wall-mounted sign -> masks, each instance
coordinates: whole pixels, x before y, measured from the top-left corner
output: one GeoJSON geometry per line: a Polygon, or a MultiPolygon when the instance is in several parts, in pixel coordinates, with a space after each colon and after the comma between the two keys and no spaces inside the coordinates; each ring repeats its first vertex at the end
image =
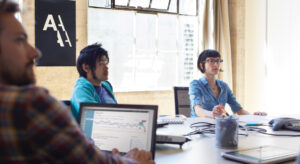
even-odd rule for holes
{"type": "Polygon", "coordinates": [[[41,50],[42,54],[41,58],[37,60],[37,66],[76,66],[76,19],[75,10],[76,12],[75,0],[35,0],[35,44],[37,48],[41,50]]]}

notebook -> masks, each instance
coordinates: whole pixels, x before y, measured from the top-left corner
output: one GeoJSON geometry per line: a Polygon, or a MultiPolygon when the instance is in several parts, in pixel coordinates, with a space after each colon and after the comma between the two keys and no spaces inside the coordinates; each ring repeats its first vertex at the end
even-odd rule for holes
{"type": "Polygon", "coordinates": [[[156,130],[157,110],[158,107],[153,105],[138,105],[116,104],[108,104],[86,103],[80,103],[79,124],[83,132],[90,138],[91,138],[96,146],[103,151],[108,151],[110,152],[113,148],[117,148],[121,154],[125,154],[130,150],[134,148],[138,148],[152,152],[152,154],[154,159],[156,130]]]}

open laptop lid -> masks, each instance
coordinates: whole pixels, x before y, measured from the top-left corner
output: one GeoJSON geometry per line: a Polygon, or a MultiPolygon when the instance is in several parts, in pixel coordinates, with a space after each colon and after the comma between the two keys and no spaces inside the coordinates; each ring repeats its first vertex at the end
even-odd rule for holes
{"type": "Polygon", "coordinates": [[[97,147],[104,151],[110,151],[114,148],[116,148],[122,153],[126,153],[133,148],[137,148],[146,150],[151,151],[154,159],[155,151],[156,123],[157,117],[157,111],[158,107],[153,105],[138,105],[116,104],[109,104],[87,103],[80,103],[79,124],[82,130],[88,137],[92,139],[97,147]]]}

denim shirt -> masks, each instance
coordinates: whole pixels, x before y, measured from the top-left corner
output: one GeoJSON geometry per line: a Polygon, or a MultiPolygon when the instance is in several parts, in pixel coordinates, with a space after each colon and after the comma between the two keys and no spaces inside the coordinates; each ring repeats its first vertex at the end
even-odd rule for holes
{"type": "Polygon", "coordinates": [[[218,88],[220,89],[220,93],[218,98],[216,98],[209,86],[209,85],[205,77],[203,77],[198,80],[193,80],[190,84],[189,92],[190,100],[191,113],[191,117],[193,117],[197,116],[193,109],[195,105],[201,105],[203,109],[207,110],[212,111],[213,107],[217,105],[222,104],[225,108],[225,106],[227,102],[230,106],[233,113],[237,112],[238,110],[242,108],[240,104],[237,101],[228,85],[224,82],[220,80],[216,80],[218,88]]]}

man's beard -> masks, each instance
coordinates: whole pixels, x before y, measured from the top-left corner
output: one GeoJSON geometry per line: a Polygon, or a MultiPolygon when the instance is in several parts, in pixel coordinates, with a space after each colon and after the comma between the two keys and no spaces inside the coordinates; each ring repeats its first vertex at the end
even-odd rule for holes
{"type": "Polygon", "coordinates": [[[0,68],[0,77],[4,83],[5,84],[10,85],[25,86],[23,85],[35,84],[35,76],[33,71],[27,72],[28,69],[31,69],[31,64],[32,66],[33,62],[31,62],[27,64],[24,70],[20,70],[20,72],[23,71],[22,73],[17,73],[13,74],[12,71],[10,71],[4,67],[0,68]]]}

